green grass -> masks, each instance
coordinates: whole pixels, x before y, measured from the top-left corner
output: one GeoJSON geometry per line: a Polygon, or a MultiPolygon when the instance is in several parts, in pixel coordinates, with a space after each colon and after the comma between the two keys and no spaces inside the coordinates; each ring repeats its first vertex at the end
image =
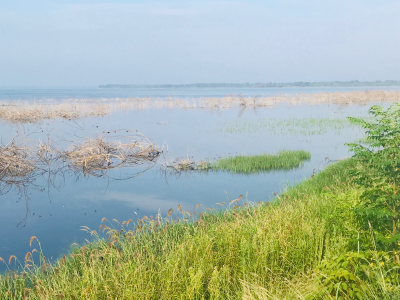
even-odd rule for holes
{"type": "Polygon", "coordinates": [[[223,158],[210,165],[210,168],[216,170],[225,170],[237,173],[255,173],[272,170],[289,170],[298,167],[311,158],[311,154],[308,152],[299,150],[297,151],[279,151],[276,155],[266,154],[247,156],[239,156],[223,158]]]}
{"type": "MultiPolygon", "coordinates": [[[[357,164],[352,158],[332,165],[313,177],[285,191],[271,203],[247,204],[242,197],[233,200],[227,208],[221,211],[205,210],[200,216],[186,212],[179,206],[180,220],[158,216],[149,220],[146,216],[135,224],[130,221],[121,223],[105,220],[100,229],[108,234],[109,239],[104,239],[88,229],[95,237],[94,242],[75,249],[72,253],[52,264],[48,263],[36,265],[31,262],[29,257],[23,265],[27,264],[22,273],[5,275],[0,278],[0,299],[80,299],[307,299],[333,299],[327,293],[321,294],[321,287],[316,278],[315,268],[323,262],[343,253],[354,250],[351,238],[358,229],[358,224],[351,210],[359,201],[362,189],[354,184],[348,170],[357,164]]],[[[383,283],[376,288],[372,288],[363,294],[365,299],[396,299],[399,285],[389,288],[383,283]]],[[[37,241],[33,240],[33,247],[38,248],[37,241]]],[[[34,252],[34,258],[43,254],[34,252]]]]}

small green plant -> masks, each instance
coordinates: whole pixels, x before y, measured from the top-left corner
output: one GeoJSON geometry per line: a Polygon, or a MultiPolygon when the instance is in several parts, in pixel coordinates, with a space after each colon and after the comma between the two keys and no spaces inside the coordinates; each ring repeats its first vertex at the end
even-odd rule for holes
{"type": "Polygon", "coordinates": [[[400,201],[400,104],[394,103],[385,111],[383,107],[377,106],[371,107],[369,112],[374,116],[374,121],[369,122],[361,119],[353,118],[348,119],[353,123],[358,124],[366,129],[367,140],[372,143],[368,146],[352,143],[348,145],[354,153],[354,157],[359,160],[360,165],[352,170],[356,178],[356,182],[365,188],[361,203],[356,207],[355,212],[361,219],[364,225],[364,229],[368,230],[369,221],[375,230],[375,237],[378,247],[395,249],[400,239],[399,227],[400,201]]]}

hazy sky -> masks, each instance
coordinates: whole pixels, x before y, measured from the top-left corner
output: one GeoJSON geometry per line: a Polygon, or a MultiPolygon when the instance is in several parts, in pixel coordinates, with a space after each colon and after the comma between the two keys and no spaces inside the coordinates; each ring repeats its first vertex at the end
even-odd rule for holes
{"type": "Polygon", "coordinates": [[[214,82],[271,82],[350,80],[373,80],[400,79],[400,0],[330,0],[198,1],[146,1],[10,0],[0,0],[0,86],[87,86],[110,83],[133,84],[144,84],[214,82]]]}

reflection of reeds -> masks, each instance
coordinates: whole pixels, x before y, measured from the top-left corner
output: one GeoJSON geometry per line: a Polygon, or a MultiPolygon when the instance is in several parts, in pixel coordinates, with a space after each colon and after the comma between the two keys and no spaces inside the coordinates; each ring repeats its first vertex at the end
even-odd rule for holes
{"type": "Polygon", "coordinates": [[[131,139],[127,142],[116,141],[108,142],[104,137],[88,138],[81,144],[73,146],[73,148],[64,152],[64,156],[71,164],[72,168],[82,171],[86,174],[97,175],[102,174],[103,171],[123,166],[132,166],[155,161],[160,152],[156,144],[153,143],[143,135],[137,134],[137,135],[129,137],[131,139]]]}
{"type": "Polygon", "coordinates": [[[39,177],[47,182],[46,189],[54,188],[59,189],[66,177],[73,177],[77,180],[81,174],[114,179],[123,180],[139,176],[154,166],[160,153],[158,146],[142,135],[137,132],[134,136],[120,138],[125,139],[129,138],[129,142],[114,141],[110,142],[101,137],[91,139],[87,138],[83,143],[73,145],[69,151],[57,147],[55,142],[48,136],[47,141],[34,141],[27,140],[26,136],[20,138],[16,136],[6,146],[0,146],[0,195],[4,195],[15,188],[21,196],[25,198],[26,204],[26,215],[17,226],[25,226],[28,217],[29,203],[28,189],[34,189],[42,191],[44,187],[36,182],[39,177]],[[129,170],[116,178],[106,171],[115,168],[135,167],[143,165],[139,170],[129,170]]]}
{"type": "Polygon", "coordinates": [[[91,138],[87,138],[80,144],[74,143],[69,150],[60,149],[56,147],[54,142],[49,138],[46,142],[38,141],[29,141],[29,147],[27,146],[28,140],[24,137],[17,140],[14,138],[6,145],[0,148],[0,183],[4,183],[7,185],[22,186],[30,183],[37,177],[44,174],[52,175],[52,177],[61,172],[73,171],[76,174],[82,172],[86,175],[102,176],[106,174],[105,171],[119,167],[129,167],[138,166],[143,164],[150,163],[146,170],[154,164],[160,153],[157,145],[139,132],[131,136],[121,136],[122,141],[108,141],[103,137],[91,138]]]}
{"type": "Polygon", "coordinates": [[[193,109],[198,108],[211,109],[240,107],[244,108],[249,107],[266,107],[285,103],[293,105],[300,104],[317,104],[332,103],[340,105],[365,104],[379,102],[396,102],[400,101],[400,92],[396,91],[390,91],[375,90],[371,91],[331,92],[330,94],[325,92],[310,94],[303,93],[294,95],[283,95],[260,97],[245,97],[240,94],[238,96],[232,95],[218,98],[212,97],[207,97],[196,99],[187,99],[169,98],[165,99],[159,98],[119,98],[107,99],[103,98],[87,99],[69,99],[59,103],[49,100],[45,103],[39,102],[30,103],[22,102],[2,103],[0,107],[0,118],[12,122],[35,122],[44,119],[53,119],[57,118],[74,119],[92,116],[102,116],[115,111],[135,109],[176,108],[193,109]]]}

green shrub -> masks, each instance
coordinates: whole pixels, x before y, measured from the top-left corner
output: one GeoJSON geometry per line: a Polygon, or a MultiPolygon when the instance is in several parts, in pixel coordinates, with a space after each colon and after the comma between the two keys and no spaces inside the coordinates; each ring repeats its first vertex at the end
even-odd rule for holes
{"type": "Polygon", "coordinates": [[[347,252],[324,262],[315,269],[318,275],[317,280],[321,283],[322,288],[318,295],[329,297],[328,295],[333,296],[337,299],[364,299],[369,296],[371,297],[378,294],[383,297],[382,293],[398,288],[400,281],[400,266],[398,252],[393,252],[364,251],[360,252],[347,252]]]}
{"type": "Polygon", "coordinates": [[[372,142],[368,147],[358,144],[348,144],[359,164],[360,165],[352,170],[357,183],[365,188],[360,204],[354,210],[355,214],[359,216],[363,223],[363,230],[368,231],[372,226],[375,236],[376,246],[382,249],[393,250],[397,249],[400,238],[399,226],[400,206],[400,104],[394,103],[386,110],[379,106],[375,106],[371,107],[370,112],[376,119],[370,122],[360,119],[350,118],[351,122],[359,124],[366,129],[367,140],[372,142]]]}

